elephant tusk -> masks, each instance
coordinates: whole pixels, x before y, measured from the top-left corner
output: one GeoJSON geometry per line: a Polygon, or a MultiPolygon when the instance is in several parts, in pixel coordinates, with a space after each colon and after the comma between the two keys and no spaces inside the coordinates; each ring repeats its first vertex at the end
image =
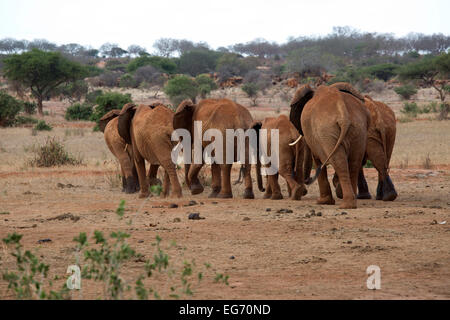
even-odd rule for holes
{"type": "Polygon", "coordinates": [[[128,146],[128,144],[126,144],[124,150],[126,153],[128,146]]]}
{"type": "Polygon", "coordinates": [[[289,146],[294,146],[299,142],[302,137],[302,135],[299,135],[299,136],[295,142],[289,144],[289,146]]]}

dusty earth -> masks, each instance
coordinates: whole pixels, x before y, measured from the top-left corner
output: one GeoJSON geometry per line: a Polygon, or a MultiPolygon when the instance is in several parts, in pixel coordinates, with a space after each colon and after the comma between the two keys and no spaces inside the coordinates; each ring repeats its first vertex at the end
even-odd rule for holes
{"type": "MultiPolygon", "coordinates": [[[[108,234],[112,231],[121,230],[130,232],[129,244],[148,259],[156,252],[153,244],[157,235],[163,239],[162,243],[175,269],[180,270],[184,261],[194,259],[199,272],[207,262],[212,266],[200,283],[192,279],[194,299],[450,299],[450,176],[448,138],[448,122],[417,122],[399,123],[397,144],[394,152],[391,176],[399,194],[394,202],[359,200],[356,210],[341,210],[337,206],[322,206],[315,203],[318,192],[317,183],[309,187],[308,194],[300,201],[283,200],[279,201],[265,200],[255,186],[255,200],[242,200],[243,185],[234,186],[234,199],[222,200],[208,198],[210,187],[202,194],[194,196],[184,187],[182,199],[152,197],[144,200],[121,192],[117,164],[105,146],[101,133],[93,133],[90,127],[81,123],[55,125],[53,132],[31,136],[27,128],[0,129],[0,239],[15,231],[23,235],[22,243],[50,267],[50,274],[65,280],[67,267],[76,262],[74,237],[85,231],[90,238],[96,229],[108,234]],[[42,142],[48,134],[59,136],[70,151],[83,154],[84,165],[44,169],[26,166],[26,159],[30,157],[32,144],[42,142]],[[368,290],[366,268],[375,264],[381,268],[381,290],[368,290]],[[126,201],[125,219],[120,221],[115,213],[121,199],[126,201]],[[414,146],[418,125],[429,144],[414,146]],[[212,281],[217,272],[229,276],[228,285],[212,281]],[[432,164],[425,169],[422,160],[427,154],[431,156],[432,164]],[[201,220],[188,220],[190,213],[200,213],[201,220]],[[37,242],[51,238],[51,242],[37,242]]],[[[72,292],[72,299],[94,299],[102,296],[102,285],[83,279],[81,291],[72,292]]],[[[130,284],[143,270],[143,259],[137,259],[125,265],[122,275],[130,284]]],[[[156,276],[145,283],[159,289],[165,299],[171,282],[179,284],[179,279],[156,276]]],[[[0,270],[13,270],[15,265],[9,247],[0,244],[0,270]]],[[[365,169],[370,190],[375,195],[377,177],[375,169],[365,169]]],[[[0,299],[15,299],[5,282],[0,279],[0,299]]],[[[209,186],[209,168],[205,168],[204,179],[209,186]]],[[[286,185],[283,179],[282,190],[287,195],[286,185]]],[[[233,172],[233,179],[237,178],[237,166],[233,172]]],[[[59,289],[61,280],[53,284],[59,289]]]]}

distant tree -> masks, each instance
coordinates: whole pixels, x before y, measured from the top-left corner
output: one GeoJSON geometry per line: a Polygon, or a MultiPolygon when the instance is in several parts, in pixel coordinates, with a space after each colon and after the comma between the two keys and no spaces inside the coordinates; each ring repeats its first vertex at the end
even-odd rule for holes
{"type": "Polygon", "coordinates": [[[165,73],[172,74],[176,72],[177,66],[173,59],[156,56],[149,56],[145,55],[134,59],[129,63],[127,67],[127,71],[131,73],[135,72],[139,68],[148,65],[150,65],[165,73]]]}
{"type": "Polygon", "coordinates": [[[190,51],[189,51],[180,56],[179,63],[179,72],[184,74],[188,74],[194,77],[200,74],[212,72],[216,69],[217,61],[222,54],[208,49],[195,49],[190,51]]]}
{"type": "Polygon", "coordinates": [[[76,101],[80,101],[83,97],[85,97],[88,92],[88,84],[83,80],[76,80],[78,81],[68,82],[70,83],[65,83],[56,88],[55,89],[55,94],[61,95],[62,96],[68,99],[72,104],[76,101]]]}
{"type": "Polygon", "coordinates": [[[37,100],[39,114],[43,115],[43,107],[42,103],[45,97],[49,95],[60,85],[69,83],[83,78],[87,73],[86,69],[82,66],[65,58],[58,52],[46,52],[36,49],[20,54],[15,54],[4,60],[5,65],[4,70],[4,74],[9,80],[16,81],[29,88],[34,96],[37,100]]]}
{"type": "Polygon", "coordinates": [[[164,88],[164,91],[169,98],[175,106],[179,104],[182,100],[187,99],[191,99],[195,103],[197,95],[199,94],[199,90],[198,85],[193,79],[185,75],[180,75],[170,79],[164,88]]]}
{"type": "Polygon", "coordinates": [[[176,50],[177,52],[177,47],[178,43],[177,40],[169,38],[160,38],[154,42],[153,46],[156,50],[157,51],[157,55],[162,56],[167,58],[171,56],[176,50]]]}
{"type": "Polygon", "coordinates": [[[129,54],[135,56],[135,57],[138,56],[143,55],[141,54],[146,53],[146,49],[145,48],[138,45],[133,44],[128,47],[127,50],[129,54]]]}
{"type": "Polygon", "coordinates": [[[55,51],[57,47],[56,44],[52,43],[45,39],[36,39],[28,43],[27,49],[29,50],[36,49],[43,51],[55,51]]]}
{"type": "Polygon", "coordinates": [[[100,47],[100,51],[103,56],[107,57],[111,57],[116,58],[121,57],[127,53],[127,51],[121,48],[120,47],[118,44],[112,43],[105,43],[100,47]]]}
{"type": "Polygon", "coordinates": [[[224,53],[218,60],[216,69],[218,73],[220,81],[224,81],[229,78],[235,76],[243,76],[249,72],[257,67],[258,63],[257,58],[249,57],[245,58],[237,54],[233,53],[224,53]]]}
{"type": "Polygon", "coordinates": [[[445,101],[446,95],[450,91],[450,87],[447,83],[447,80],[450,74],[450,52],[436,57],[423,57],[420,61],[403,66],[399,71],[400,78],[404,80],[422,80],[424,84],[433,87],[439,94],[442,105],[441,112],[439,118],[442,119],[446,119],[450,110],[450,105],[445,101]]]}
{"type": "Polygon", "coordinates": [[[134,74],[134,78],[138,86],[145,88],[152,87],[156,89],[154,93],[154,98],[157,98],[159,91],[163,86],[165,81],[165,78],[161,72],[157,69],[151,65],[147,65],[137,69],[134,74]]]}
{"type": "Polygon", "coordinates": [[[0,52],[6,54],[10,54],[17,53],[21,52],[25,50],[28,44],[24,41],[16,40],[12,38],[5,38],[0,40],[0,52]]]}
{"type": "Polygon", "coordinates": [[[64,53],[66,53],[72,55],[79,55],[85,51],[85,49],[82,45],[75,43],[71,43],[69,44],[65,44],[59,47],[58,50],[64,53]]]}
{"type": "Polygon", "coordinates": [[[264,92],[271,84],[271,79],[269,74],[262,72],[258,70],[255,70],[248,72],[244,78],[244,83],[241,88],[247,95],[251,99],[253,107],[257,105],[258,94],[260,91],[264,92]]]}

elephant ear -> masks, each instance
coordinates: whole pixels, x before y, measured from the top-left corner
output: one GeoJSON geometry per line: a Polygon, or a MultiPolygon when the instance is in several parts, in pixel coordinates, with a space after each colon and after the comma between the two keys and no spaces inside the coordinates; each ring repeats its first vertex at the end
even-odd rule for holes
{"type": "Polygon", "coordinates": [[[113,119],[119,116],[119,115],[121,111],[118,109],[114,109],[105,114],[99,121],[99,127],[102,133],[105,129],[107,124],[113,119]]]}
{"type": "Polygon", "coordinates": [[[120,136],[124,139],[127,144],[131,144],[131,136],[130,132],[131,126],[131,121],[136,111],[136,105],[132,103],[127,103],[129,104],[124,105],[120,113],[118,123],[118,131],[120,136]]]}
{"type": "Polygon", "coordinates": [[[345,82],[338,82],[331,85],[330,88],[335,88],[342,92],[348,93],[352,95],[361,101],[364,102],[364,96],[350,84],[345,82]]]}
{"type": "Polygon", "coordinates": [[[189,100],[185,100],[180,103],[180,104],[176,110],[173,120],[173,124],[174,130],[179,129],[181,128],[186,129],[190,132],[192,137],[193,114],[196,106],[189,100]]]}
{"type": "Polygon", "coordinates": [[[290,105],[291,109],[290,114],[290,120],[301,134],[304,135],[301,127],[301,116],[303,109],[305,105],[314,95],[314,90],[307,84],[300,87],[296,92],[292,101],[290,105]]]}

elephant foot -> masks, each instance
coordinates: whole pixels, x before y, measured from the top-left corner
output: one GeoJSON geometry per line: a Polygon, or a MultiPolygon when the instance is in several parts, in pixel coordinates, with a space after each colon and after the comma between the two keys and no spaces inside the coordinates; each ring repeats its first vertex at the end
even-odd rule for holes
{"type": "Polygon", "coordinates": [[[146,198],[150,196],[150,193],[143,193],[141,192],[138,197],[138,198],[143,199],[141,198],[146,198]]]}
{"type": "Polygon", "coordinates": [[[295,187],[293,191],[292,189],[291,200],[301,200],[303,196],[307,194],[309,192],[306,190],[307,189],[300,186],[296,187],[295,187]]]}
{"type": "Polygon", "coordinates": [[[371,194],[368,192],[364,193],[358,193],[357,198],[358,199],[371,199],[371,194]]]}
{"type": "Polygon", "coordinates": [[[231,192],[229,193],[219,193],[217,196],[217,198],[226,199],[233,198],[233,196],[231,192]]]}
{"type": "Polygon", "coordinates": [[[324,197],[320,197],[316,202],[317,204],[326,205],[333,205],[335,204],[335,200],[333,199],[331,195],[324,197]]]}
{"type": "Polygon", "coordinates": [[[282,194],[280,193],[273,193],[271,197],[271,200],[282,200],[283,198],[282,194]]]}
{"type": "Polygon", "coordinates": [[[339,206],[340,209],[355,209],[357,208],[356,199],[352,199],[354,200],[344,200],[339,206]]]}
{"type": "Polygon", "coordinates": [[[340,199],[343,199],[343,195],[342,190],[340,183],[339,182],[336,186],[335,193],[336,193],[336,197],[340,199]]]}
{"type": "Polygon", "coordinates": [[[396,199],[397,197],[397,193],[393,184],[389,176],[387,176],[383,184],[383,195],[382,200],[385,201],[392,201],[396,199]]]}
{"type": "Polygon", "coordinates": [[[252,189],[245,189],[243,197],[245,199],[254,199],[255,197],[252,189]]]}
{"type": "Polygon", "coordinates": [[[382,200],[385,201],[393,201],[397,198],[398,194],[397,194],[394,189],[394,191],[388,192],[390,193],[385,193],[382,200]]]}
{"type": "Polygon", "coordinates": [[[196,195],[202,193],[204,191],[204,187],[199,183],[195,184],[191,184],[190,190],[192,195],[196,195]]]}
{"type": "Polygon", "coordinates": [[[263,199],[267,199],[271,198],[272,194],[270,193],[266,193],[263,195],[263,199]]]}
{"type": "Polygon", "coordinates": [[[209,194],[208,198],[217,198],[219,193],[221,189],[221,188],[216,186],[215,188],[213,185],[212,190],[213,191],[209,194]]]}
{"type": "Polygon", "coordinates": [[[131,176],[131,177],[125,179],[125,184],[126,182],[125,189],[125,193],[130,194],[134,193],[138,191],[138,187],[139,185],[138,181],[135,177],[131,176]]]}
{"type": "Polygon", "coordinates": [[[381,181],[379,181],[377,187],[376,200],[382,200],[383,198],[383,182],[381,181]]]}

